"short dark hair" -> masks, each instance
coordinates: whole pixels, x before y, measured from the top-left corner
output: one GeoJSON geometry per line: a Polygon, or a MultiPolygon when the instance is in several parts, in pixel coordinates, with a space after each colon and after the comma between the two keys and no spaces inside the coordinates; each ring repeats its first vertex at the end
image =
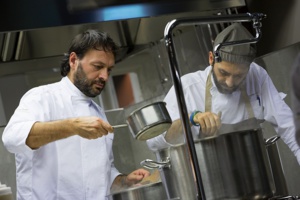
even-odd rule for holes
{"type": "Polygon", "coordinates": [[[64,58],[62,59],[61,66],[61,74],[64,78],[67,75],[70,70],[69,59],[70,53],[75,52],[80,59],[82,59],[88,50],[92,49],[101,50],[108,52],[112,52],[115,57],[116,58],[119,47],[107,33],[98,31],[96,30],[88,30],[84,32],[75,36],[71,43],[69,48],[68,53],[64,54],[64,58]]]}

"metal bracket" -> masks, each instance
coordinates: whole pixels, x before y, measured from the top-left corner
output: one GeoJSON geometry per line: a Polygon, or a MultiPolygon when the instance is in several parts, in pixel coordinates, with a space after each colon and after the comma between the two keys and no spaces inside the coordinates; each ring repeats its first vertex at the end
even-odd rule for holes
{"type": "Polygon", "coordinates": [[[261,30],[262,25],[261,20],[266,17],[266,15],[261,13],[255,13],[253,14],[247,13],[250,17],[252,20],[254,30],[255,28],[256,34],[255,38],[247,40],[234,41],[221,43],[216,45],[214,48],[214,53],[213,51],[215,62],[221,62],[222,60],[222,59],[219,52],[222,47],[226,46],[230,46],[246,44],[251,43],[256,43],[260,40],[262,35],[261,30]]]}

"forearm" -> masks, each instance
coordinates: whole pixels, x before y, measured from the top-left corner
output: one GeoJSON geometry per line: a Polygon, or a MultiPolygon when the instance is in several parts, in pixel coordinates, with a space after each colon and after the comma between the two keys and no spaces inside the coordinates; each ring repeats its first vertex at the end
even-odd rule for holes
{"type": "Polygon", "coordinates": [[[26,145],[33,149],[39,148],[40,147],[51,142],[52,142],[65,138],[69,137],[73,135],[75,131],[73,129],[72,120],[70,119],[65,119],[67,120],[62,120],[46,122],[36,122],[32,127],[26,140],[26,145]]]}

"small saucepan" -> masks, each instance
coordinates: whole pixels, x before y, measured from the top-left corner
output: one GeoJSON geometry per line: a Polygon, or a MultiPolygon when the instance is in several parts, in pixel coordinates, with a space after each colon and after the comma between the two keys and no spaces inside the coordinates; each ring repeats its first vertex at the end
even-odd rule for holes
{"type": "Polygon", "coordinates": [[[166,108],[166,103],[164,102],[156,102],[142,107],[132,112],[127,119],[126,122],[134,138],[138,140],[146,140],[157,136],[168,130],[172,123],[172,121],[168,112],[166,108]]]}

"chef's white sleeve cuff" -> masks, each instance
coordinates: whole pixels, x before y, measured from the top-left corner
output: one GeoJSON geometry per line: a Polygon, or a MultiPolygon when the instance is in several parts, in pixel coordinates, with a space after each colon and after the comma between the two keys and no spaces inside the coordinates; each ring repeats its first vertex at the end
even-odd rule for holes
{"type": "Polygon", "coordinates": [[[146,141],[149,149],[154,152],[162,149],[167,148],[173,145],[171,144],[166,141],[164,135],[165,137],[166,132],[156,137],[149,139],[146,141]]]}

